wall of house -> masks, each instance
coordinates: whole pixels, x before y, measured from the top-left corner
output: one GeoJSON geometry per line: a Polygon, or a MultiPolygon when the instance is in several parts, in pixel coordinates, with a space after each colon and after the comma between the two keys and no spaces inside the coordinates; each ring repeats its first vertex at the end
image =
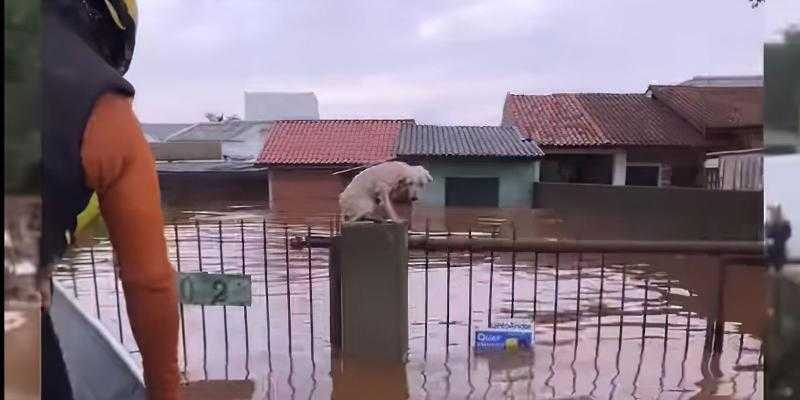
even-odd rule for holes
{"type": "Polygon", "coordinates": [[[270,169],[269,174],[269,205],[272,210],[291,212],[338,212],[338,196],[346,186],[347,178],[340,175],[331,175],[337,170],[331,169],[270,169]]]}
{"type": "Polygon", "coordinates": [[[679,240],[760,240],[763,217],[763,193],[759,191],[725,191],[690,188],[621,187],[606,185],[552,183],[536,183],[534,187],[534,198],[533,207],[554,210],[564,222],[571,236],[580,239],[679,240]]]}
{"type": "Polygon", "coordinates": [[[262,202],[266,204],[268,197],[266,172],[159,172],[162,205],[168,208],[195,207],[200,206],[207,207],[214,204],[233,204],[237,202],[262,202]]]}
{"type": "Polygon", "coordinates": [[[420,200],[420,204],[431,206],[443,206],[445,202],[445,181],[447,177],[494,177],[499,178],[499,207],[526,207],[530,205],[533,197],[533,188],[532,183],[538,180],[539,172],[539,161],[465,161],[443,160],[429,160],[419,163],[429,170],[434,179],[432,183],[428,185],[420,200]]]}

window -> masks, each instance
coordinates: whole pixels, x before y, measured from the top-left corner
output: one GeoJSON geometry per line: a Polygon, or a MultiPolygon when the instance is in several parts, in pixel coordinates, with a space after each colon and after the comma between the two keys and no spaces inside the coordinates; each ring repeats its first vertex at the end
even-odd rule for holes
{"type": "Polygon", "coordinates": [[[499,203],[499,178],[452,178],[448,177],[445,181],[445,206],[452,206],[477,207],[483,206],[486,207],[497,207],[499,203]]]}
{"type": "Polygon", "coordinates": [[[626,185],[635,186],[660,186],[660,172],[661,168],[659,164],[645,165],[628,164],[626,171],[626,185]]]}

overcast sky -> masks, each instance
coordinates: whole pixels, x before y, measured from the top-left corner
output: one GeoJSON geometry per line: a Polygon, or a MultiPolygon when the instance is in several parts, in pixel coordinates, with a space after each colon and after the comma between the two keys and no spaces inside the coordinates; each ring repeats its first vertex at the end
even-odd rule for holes
{"type": "Polygon", "coordinates": [[[800,16],[799,0],[767,0],[768,6],[751,9],[747,0],[666,1],[662,0],[423,0],[139,0],[139,24],[135,56],[127,78],[137,87],[135,108],[142,122],[197,122],[208,111],[243,114],[243,91],[314,91],[319,99],[321,118],[414,118],[419,123],[456,124],[499,124],[505,93],[546,94],[560,92],[643,92],[649,83],[677,83],[697,75],[762,74],[762,42],[775,25],[785,25],[788,11],[800,16]]]}

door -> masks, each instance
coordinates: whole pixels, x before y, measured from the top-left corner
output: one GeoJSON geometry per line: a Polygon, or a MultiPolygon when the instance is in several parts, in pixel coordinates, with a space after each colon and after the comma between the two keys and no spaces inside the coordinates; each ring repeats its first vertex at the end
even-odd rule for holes
{"type": "Polygon", "coordinates": [[[497,207],[499,203],[499,178],[453,178],[447,177],[445,183],[445,206],[482,207],[497,207]]]}

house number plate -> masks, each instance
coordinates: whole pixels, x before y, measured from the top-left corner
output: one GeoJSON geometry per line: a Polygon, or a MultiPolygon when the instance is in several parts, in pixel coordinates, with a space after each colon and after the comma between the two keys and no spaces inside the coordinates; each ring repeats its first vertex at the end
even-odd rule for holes
{"type": "Polygon", "coordinates": [[[251,291],[251,276],[238,274],[213,274],[205,272],[192,272],[190,273],[180,273],[178,285],[180,299],[183,304],[218,306],[250,306],[252,298],[251,291]]]}

